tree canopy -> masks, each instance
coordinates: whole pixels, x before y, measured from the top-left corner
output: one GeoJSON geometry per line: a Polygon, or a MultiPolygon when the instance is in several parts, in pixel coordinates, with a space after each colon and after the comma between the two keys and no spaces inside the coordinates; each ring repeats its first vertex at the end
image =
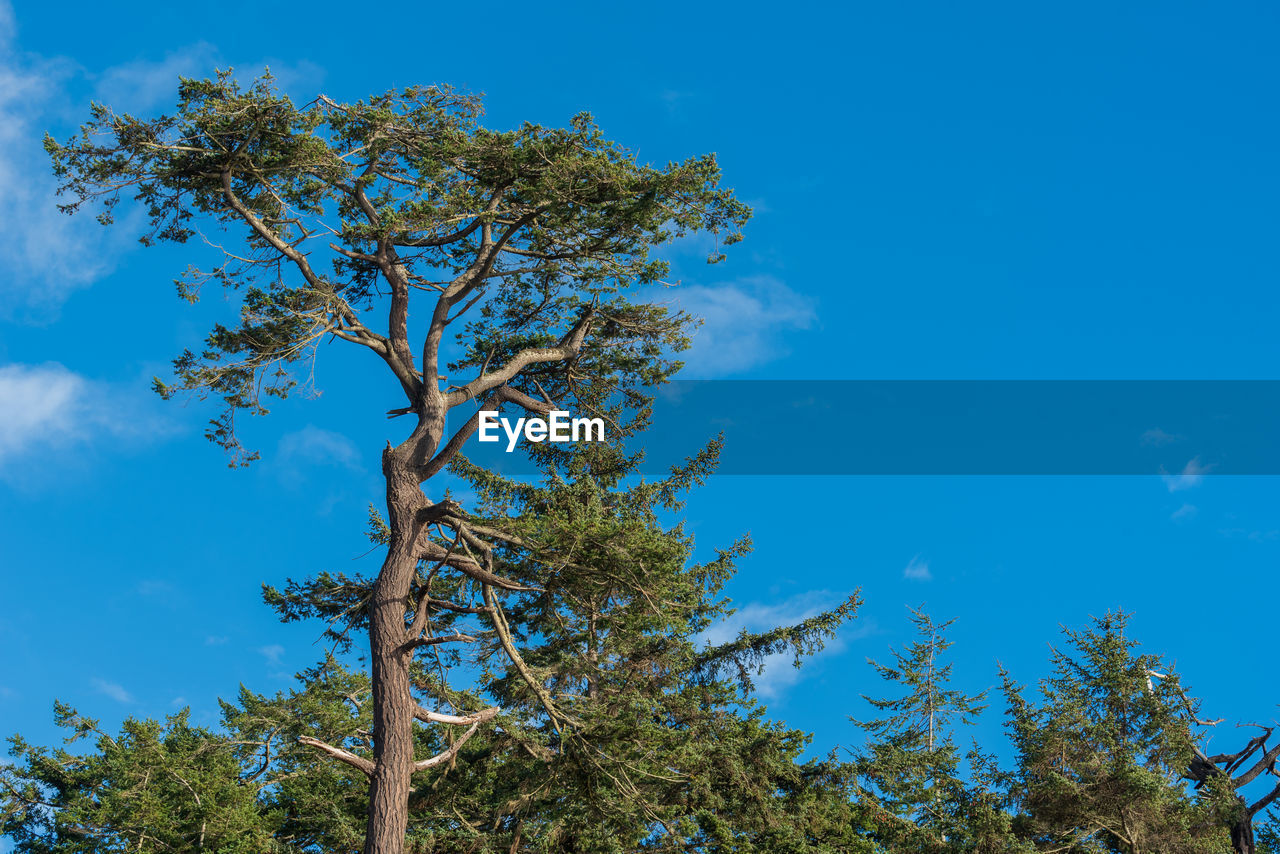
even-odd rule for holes
{"type": "Polygon", "coordinates": [[[177,282],[180,295],[193,301],[209,281],[239,295],[239,323],[215,326],[200,350],[188,349],[175,360],[173,380],[155,380],[162,396],[186,392],[222,400],[207,434],[242,465],[254,459],[237,432],[238,413],[265,414],[269,397],[286,397],[305,376],[319,342],[336,339],[373,351],[404,395],[388,414],[413,416],[407,434],[384,450],[387,546],[382,569],[368,590],[366,616],[372,680],[372,756],[312,738],[307,743],[369,776],[371,788],[365,851],[393,854],[403,850],[412,776],[456,759],[462,744],[501,713],[499,706],[441,711],[417,703],[413,676],[421,657],[477,638],[463,633],[439,634],[461,615],[479,616],[560,732],[563,722],[510,635],[499,593],[544,589],[545,578],[525,583],[498,573],[494,555],[518,543],[502,525],[478,527],[465,509],[424,485],[455,461],[484,410],[513,405],[531,413],[600,411],[611,396],[622,395],[625,407],[644,409],[645,389],[664,382],[676,368],[693,319],[627,292],[661,284],[669,269],[651,250],[692,231],[709,232],[722,247],[737,242],[751,211],[720,185],[715,157],[707,154],[653,168],[605,137],[585,113],[560,129],[528,124],[503,132],[481,126],[479,98],[444,87],[414,87],[344,104],[322,95],[298,107],[265,77],[244,88],[229,71],[209,80],[181,79],[175,113],[144,120],[95,104],[79,135],[64,143],[45,139],[69,214],[96,202],[105,225],[128,195],[145,209],[148,226],[141,241],[187,243],[198,234],[218,248],[214,265],[191,266],[177,282]],[[425,759],[415,754],[417,722],[468,729],[445,749],[425,759]],[[470,416],[450,435],[447,416],[457,410],[470,416]],[[226,231],[229,247],[204,231],[226,231]]]}

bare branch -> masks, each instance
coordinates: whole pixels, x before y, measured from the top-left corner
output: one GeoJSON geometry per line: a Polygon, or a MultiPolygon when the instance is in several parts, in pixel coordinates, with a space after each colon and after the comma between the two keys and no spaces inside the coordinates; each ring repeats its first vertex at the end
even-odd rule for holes
{"type": "Polygon", "coordinates": [[[415,638],[407,642],[405,646],[411,648],[457,642],[476,642],[477,638],[458,632],[451,635],[428,637],[415,638]]]}
{"type": "Polygon", "coordinates": [[[318,739],[308,736],[302,736],[298,738],[298,742],[315,748],[359,770],[368,776],[372,776],[376,765],[371,761],[343,749],[328,744],[318,739]]]}
{"type": "Polygon", "coordinates": [[[286,242],[272,229],[250,210],[234,192],[231,185],[232,173],[229,165],[221,171],[221,183],[224,197],[231,208],[249,224],[251,228],[279,252],[293,262],[308,284],[323,290],[323,281],[312,269],[305,256],[293,246],[286,242]]]}
{"type": "Polygon", "coordinates": [[[485,722],[495,717],[500,711],[498,707],[492,707],[470,714],[458,716],[429,711],[419,706],[415,706],[414,713],[415,719],[425,722],[467,726],[485,722]]]}
{"type": "Polygon", "coordinates": [[[447,406],[451,408],[469,400],[473,400],[491,390],[506,383],[515,377],[526,367],[531,364],[566,360],[578,352],[586,336],[594,312],[594,308],[586,310],[554,348],[530,348],[520,351],[505,366],[481,376],[457,390],[449,393],[446,397],[447,406]]]}
{"type": "Polygon", "coordinates": [[[413,768],[414,772],[425,770],[453,759],[461,748],[479,728],[480,723],[476,722],[449,748],[430,758],[415,762],[413,768]]]}
{"type": "Polygon", "coordinates": [[[467,441],[478,430],[480,411],[499,408],[503,402],[513,402],[528,411],[546,415],[555,407],[540,402],[510,386],[502,385],[495,389],[492,393],[462,427],[457,430],[440,451],[421,469],[419,476],[424,480],[429,479],[445,468],[448,464],[460,451],[467,441]]]}
{"type": "Polygon", "coordinates": [[[460,555],[449,555],[444,547],[429,540],[419,554],[420,559],[439,562],[458,570],[472,578],[485,584],[511,591],[524,592],[535,592],[538,588],[529,587],[499,576],[479,563],[475,559],[460,555]]]}
{"type": "Polygon", "coordinates": [[[534,693],[548,715],[550,721],[558,733],[562,731],[562,721],[569,722],[554,705],[550,696],[541,682],[531,672],[516,648],[501,608],[494,595],[492,586],[485,584],[483,588],[484,600],[490,609],[493,622],[501,645],[515,668],[521,677],[534,693]]]}

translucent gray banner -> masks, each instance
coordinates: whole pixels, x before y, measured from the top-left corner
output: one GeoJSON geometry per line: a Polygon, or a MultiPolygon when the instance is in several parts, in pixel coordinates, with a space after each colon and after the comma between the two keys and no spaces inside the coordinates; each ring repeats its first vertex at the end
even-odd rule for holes
{"type": "MultiPolygon", "coordinates": [[[[652,428],[626,444],[645,451],[644,473],[661,475],[722,432],[725,440],[719,474],[864,475],[1127,475],[1280,474],[1280,381],[677,381],[657,390],[652,428]]],[[[482,443],[473,435],[464,451],[474,462],[510,474],[533,474],[523,433],[510,452],[508,437],[498,430],[501,441],[482,443]]],[[[509,407],[502,414],[511,421],[523,414],[509,407]]]]}

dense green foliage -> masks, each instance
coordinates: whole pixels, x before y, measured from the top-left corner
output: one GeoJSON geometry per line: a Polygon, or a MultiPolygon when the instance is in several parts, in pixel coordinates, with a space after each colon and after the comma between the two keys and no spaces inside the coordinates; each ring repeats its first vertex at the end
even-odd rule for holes
{"type": "MultiPolygon", "coordinates": [[[[1016,754],[1010,770],[999,770],[991,756],[976,749],[960,756],[953,724],[978,711],[977,699],[947,687],[945,625],[915,613],[921,638],[875,669],[894,691],[873,703],[884,717],[863,724],[869,739],[850,765],[827,759],[800,761],[808,736],[766,719],[733,677],[710,677],[707,665],[762,638],[708,650],[678,621],[621,605],[597,611],[596,660],[589,658],[590,607],[539,640],[523,639],[530,666],[548,674],[553,707],[563,710],[558,733],[544,707],[512,674],[490,673],[489,690],[519,711],[469,740],[455,760],[421,778],[411,801],[410,850],[421,852],[988,852],[1228,852],[1235,799],[1222,781],[1194,788],[1183,775],[1197,738],[1178,679],[1154,656],[1137,654],[1120,615],[1101,617],[1052,654],[1053,674],[1032,691],[1005,679],[1009,726],[1016,754]],[[656,620],[653,634],[623,630],[632,621],[656,620]],[[931,711],[935,726],[932,750],[927,729],[931,711]]],[[[365,780],[343,763],[319,763],[296,739],[306,734],[368,753],[368,678],[332,660],[301,675],[297,691],[264,698],[243,688],[216,730],[193,727],[184,712],[161,722],[128,719],[114,738],[64,705],[56,712],[71,741],[94,740],[89,751],[49,750],[12,739],[13,765],[0,766],[2,829],[26,852],[340,852],[360,849],[367,800],[365,780]]],[[[609,515],[577,491],[573,518],[605,525],[609,515]]],[[[423,755],[441,750],[441,727],[417,730],[423,755]]],[[[1257,854],[1276,850],[1273,818],[1257,829],[1257,854]]],[[[714,600],[693,593],[694,611],[714,600]]],[[[512,625],[531,617],[512,606],[512,625]]],[[[696,572],[724,573],[728,564],[696,572]]]]}
{"type": "MultiPolygon", "coordinates": [[[[702,642],[703,632],[733,613],[722,590],[750,543],[744,538],[703,563],[693,562],[693,541],[680,524],[664,526],[661,516],[679,511],[682,492],[702,481],[715,466],[715,444],[663,479],[647,483],[633,478],[636,460],[615,444],[587,444],[568,450],[545,447],[537,452],[547,476],[538,484],[508,480],[460,460],[453,468],[481,498],[467,525],[500,541],[490,557],[494,570],[528,588],[496,595],[488,603],[433,577],[420,583],[468,608],[489,608],[506,631],[489,631],[466,610],[443,613],[433,630],[476,638],[462,650],[435,646],[418,662],[414,681],[423,703],[470,708],[489,702],[503,710],[492,732],[477,733],[439,778],[423,780],[412,801],[411,838],[425,851],[850,851],[865,843],[858,837],[847,768],[833,760],[799,762],[809,737],[767,720],[750,696],[751,678],[766,656],[789,649],[799,663],[855,613],[857,597],[797,625],[737,637],[717,647],[702,642]],[[516,656],[502,654],[508,642],[519,650],[516,656]]],[[[323,576],[266,593],[286,619],[316,616],[360,626],[367,581],[323,576]]],[[[632,396],[600,404],[628,434],[642,426],[648,410],[632,396]]],[[[374,538],[386,536],[375,518],[374,538]]]]}
{"type": "Polygon", "coordinates": [[[79,134],[64,142],[45,138],[68,214],[96,204],[101,222],[111,224],[120,201],[130,197],[147,213],[142,242],[187,243],[195,234],[224,232],[239,239],[202,268],[192,264],[176,283],[180,296],[195,302],[205,284],[219,286],[240,305],[239,322],[215,326],[202,348],[185,350],[174,362],[174,379],[155,381],[162,395],[186,392],[220,399],[224,406],[208,433],[242,464],[257,456],[243,448],[236,433],[237,413],[264,414],[270,401],[311,380],[310,363],[320,342],[338,339],[365,346],[382,358],[405,392],[409,410],[430,421],[457,403],[479,401],[505,384],[541,399],[536,380],[559,398],[581,383],[653,383],[670,372],[669,351],[680,349],[690,318],[624,295],[638,287],[662,284],[670,267],[651,250],[685,234],[705,231],[717,240],[711,263],[725,257],[719,249],[737,242],[751,211],[722,186],[714,154],[656,167],[638,162],[633,152],[606,138],[585,112],[560,129],[527,123],[503,132],[480,125],[481,99],[446,87],[411,87],[347,104],[321,96],[298,106],[267,75],[244,87],[226,70],[212,79],[181,79],[175,111],[151,119],[137,118],[96,103],[79,134]],[[522,350],[553,347],[588,317],[590,327],[570,366],[542,359],[509,376],[501,372],[522,350]],[[439,350],[449,326],[458,338],[458,359],[446,384],[439,350]],[[410,341],[409,303],[430,323],[423,341],[410,341]],[[485,371],[503,377],[499,383],[471,379],[485,371]]]}
{"type": "Polygon", "coordinates": [[[1194,793],[1185,778],[1198,740],[1191,728],[1195,710],[1187,708],[1178,678],[1156,655],[1135,653],[1137,643],[1125,635],[1127,615],[1108,613],[1084,631],[1066,631],[1067,645],[1052,652],[1052,674],[1039,684],[1040,702],[1028,698],[1006,673],[1003,687],[1010,706],[1009,726],[1018,757],[1015,786],[1021,827],[1027,837],[1058,850],[1141,854],[1205,854],[1231,850],[1227,829],[1233,805],[1225,792],[1212,785],[1194,793]]]}
{"type": "Polygon", "coordinates": [[[992,759],[975,749],[968,755],[972,779],[968,782],[960,772],[963,758],[955,740],[955,722],[971,723],[983,709],[984,694],[970,696],[950,687],[953,664],[945,656],[951,644],[945,635],[951,621],[939,624],[921,610],[910,611],[919,638],[894,654],[892,665],[871,664],[880,677],[899,692],[897,696],[882,698],[864,697],[881,718],[854,722],[869,734],[866,746],[856,757],[855,768],[864,785],[875,828],[874,838],[885,851],[901,852],[1019,851],[1024,847],[1011,834],[1009,814],[1002,809],[1004,799],[996,788],[999,778],[992,759]]]}
{"type": "MultiPolygon", "coordinates": [[[[490,701],[504,710],[493,726],[475,734],[451,762],[420,776],[410,802],[409,850],[427,852],[868,851],[847,767],[833,759],[800,761],[809,737],[768,719],[750,696],[751,675],[766,656],[789,648],[799,661],[852,616],[858,599],[799,624],[709,647],[701,634],[732,612],[721,591],[748,545],[745,538],[701,565],[691,561],[693,542],[680,526],[663,527],[657,511],[679,509],[678,492],[703,478],[715,460],[713,447],[665,480],[620,486],[633,461],[605,445],[563,455],[542,485],[516,483],[459,465],[485,497],[476,526],[504,519],[507,541],[495,562],[506,575],[541,585],[495,603],[533,681],[523,679],[495,636],[461,613],[435,627],[442,632],[475,632],[475,644],[419,659],[414,685],[431,705],[469,708],[490,701]]],[[[45,804],[11,814],[9,827],[55,851],[105,851],[124,841],[133,850],[357,851],[361,842],[365,785],[346,765],[320,761],[295,742],[304,734],[368,754],[368,681],[332,660],[303,676],[301,691],[268,699],[243,690],[236,704],[224,704],[223,732],[188,735],[184,717],[170,721],[167,730],[195,740],[217,770],[195,775],[184,755],[175,754],[172,785],[152,786],[136,739],[118,749],[101,740],[99,750],[130,775],[57,781],[36,762],[8,777],[45,804]],[[135,789],[169,807],[164,820],[175,827],[159,842],[160,827],[132,837],[117,816],[122,809],[135,825],[150,827],[150,812],[128,812],[135,789]],[[241,847],[196,849],[193,828],[206,820],[200,804],[177,791],[177,774],[200,784],[201,798],[219,803],[206,838],[241,847]],[[79,804],[73,829],[64,818],[69,804],[79,804]],[[236,832],[225,812],[242,818],[236,832]]],[[[342,612],[357,626],[368,582],[324,576],[267,594],[287,618],[342,612]]],[[[447,728],[420,727],[421,756],[441,751],[447,728]]],[[[130,721],[126,729],[155,730],[157,725],[130,721]]],[[[19,755],[29,762],[36,755],[23,745],[19,755]]]]}

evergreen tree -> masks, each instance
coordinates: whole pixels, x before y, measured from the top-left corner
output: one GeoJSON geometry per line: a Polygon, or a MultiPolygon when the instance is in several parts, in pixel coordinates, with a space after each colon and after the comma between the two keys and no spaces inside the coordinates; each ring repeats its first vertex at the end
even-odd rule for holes
{"type": "Polygon", "coordinates": [[[1137,653],[1138,644],[1125,635],[1129,615],[1109,612],[1083,631],[1064,630],[1066,646],[1052,651],[1052,674],[1039,683],[1040,700],[1036,702],[1003,671],[1004,692],[1009,704],[1008,725],[1018,756],[1012,791],[1019,810],[1017,828],[1044,850],[1068,852],[1116,852],[1126,854],[1209,854],[1232,851],[1226,827],[1235,802],[1228,789],[1212,781],[1195,791],[1185,778],[1196,752],[1198,740],[1185,713],[1186,698],[1177,676],[1155,655],[1137,653]]]}
{"type": "Polygon", "coordinates": [[[479,410],[510,407],[544,416],[557,404],[582,416],[599,390],[662,382],[678,365],[670,356],[686,342],[691,319],[630,295],[630,288],[662,284],[669,267],[650,253],[679,235],[705,231],[717,238],[712,264],[724,258],[718,247],[737,242],[751,211],[720,185],[715,156],[698,156],[656,169],[605,137],[585,113],[559,129],[527,124],[506,132],[479,125],[480,100],[444,87],[414,87],[344,104],[320,95],[299,107],[265,76],[246,88],[225,71],[210,80],[180,79],[175,112],[144,120],[95,103],[80,133],[64,143],[45,139],[70,213],[97,202],[100,222],[111,224],[118,201],[131,195],[147,213],[142,242],[186,243],[204,227],[228,230],[227,247],[201,269],[193,263],[178,283],[179,295],[194,301],[209,282],[239,300],[239,319],[215,326],[202,345],[175,358],[172,381],[155,381],[162,396],[186,393],[222,400],[207,436],[232,452],[233,465],[255,458],[240,442],[237,415],[266,413],[268,403],[307,381],[318,344],[332,340],[369,352],[398,397],[390,412],[410,422],[382,453],[388,546],[366,610],[373,713],[371,755],[312,738],[314,749],[367,775],[371,786],[365,848],[367,854],[401,854],[415,775],[455,760],[460,743],[491,724],[498,709],[470,707],[444,718],[413,703],[414,667],[423,648],[469,641],[428,631],[433,602],[415,596],[419,562],[431,561],[438,592],[481,586],[490,630],[502,633],[495,591],[521,587],[485,565],[490,543],[480,531],[453,526],[465,519],[433,483],[479,426],[479,410]],[[424,758],[417,753],[419,722],[441,728],[448,750],[424,758]]]}
{"type": "MultiPolygon", "coordinates": [[[[421,603],[441,603],[430,631],[470,639],[466,644],[428,645],[413,665],[415,694],[446,723],[465,709],[499,708],[483,729],[417,728],[415,753],[449,758],[424,770],[408,801],[407,851],[442,852],[857,852],[868,848],[849,767],[831,757],[801,762],[808,735],[767,719],[751,695],[752,679],[767,656],[789,649],[798,663],[855,613],[858,597],[801,623],[710,645],[700,640],[707,629],[733,612],[722,590],[750,543],[744,538],[700,565],[692,560],[693,540],[680,525],[661,521],[681,508],[681,493],[704,479],[715,463],[715,444],[664,479],[647,483],[630,478],[637,461],[616,446],[595,444],[543,455],[548,476],[536,485],[507,480],[460,461],[455,468],[482,494],[481,510],[458,521],[464,531],[484,530],[503,544],[483,560],[523,588],[500,596],[436,576],[431,563],[420,563],[421,603]]],[[[43,839],[48,851],[166,850],[176,837],[134,839],[119,829],[153,821],[149,812],[130,813],[133,804],[171,802],[164,820],[184,829],[188,847],[200,803],[214,796],[244,821],[240,836],[218,836],[226,850],[355,852],[361,848],[368,789],[354,762],[314,764],[308,744],[321,743],[366,762],[372,753],[370,679],[332,660],[301,675],[300,690],[267,698],[243,689],[236,703],[223,703],[223,733],[199,732],[197,755],[219,758],[215,773],[181,775],[197,785],[185,800],[151,782],[134,747],[117,756],[102,741],[84,763],[112,761],[137,773],[108,779],[54,778],[27,748],[4,779],[44,804],[13,815],[8,827],[25,839],[43,839]],[[75,827],[48,820],[78,808],[75,827]]],[[[287,620],[320,615],[336,621],[329,636],[342,645],[367,623],[371,580],[324,574],[265,594],[287,620]]],[[[375,515],[371,536],[385,543],[386,528],[375,515]]]]}
{"type": "Polygon", "coordinates": [[[982,711],[985,694],[969,695],[950,687],[953,664],[945,654],[952,644],[945,635],[953,620],[938,624],[922,610],[910,609],[918,639],[894,654],[890,666],[869,661],[880,677],[901,692],[889,698],[863,697],[883,718],[854,722],[868,733],[868,743],[856,756],[857,775],[864,783],[863,800],[874,820],[874,839],[886,852],[1017,851],[1010,836],[1009,819],[994,788],[995,763],[976,748],[969,754],[972,780],[962,779],[962,754],[955,741],[955,723],[971,724],[982,711]]]}
{"type": "MultiPolygon", "coordinates": [[[[857,597],[797,625],[739,637],[712,648],[699,641],[704,631],[733,612],[722,590],[750,543],[745,537],[703,564],[692,562],[693,542],[682,526],[661,521],[682,509],[682,495],[712,472],[720,448],[716,442],[657,482],[636,480],[637,457],[615,442],[535,450],[545,476],[537,484],[508,480],[460,459],[452,467],[481,498],[476,513],[453,510],[463,550],[481,541],[478,534],[499,545],[476,556],[481,563],[516,583],[508,591],[448,586],[426,562],[419,567],[421,596],[432,603],[449,600],[432,630],[469,637],[466,652],[433,648],[415,664],[414,683],[424,705],[500,708],[493,726],[472,736],[449,765],[424,777],[411,796],[410,849],[423,851],[586,852],[675,851],[857,851],[861,841],[848,768],[833,759],[798,762],[809,737],[768,720],[750,695],[753,675],[767,656],[789,649],[798,664],[856,612],[857,597]]],[[[266,593],[285,618],[319,617],[362,626],[369,581],[323,576],[266,593]]],[[[647,423],[649,399],[635,392],[598,404],[625,438],[647,423]]]]}
{"type": "Polygon", "coordinates": [[[19,762],[0,766],[0,831],[27,854],[96,854],[119,851],[141,852],[206,851],[233,854],[273,854],[284,849],[276,843],[259,807],[257,783],[242,776],[232,739],[191,725],[186,711],[161,721],[126,719],[118,736],[110,736],[93,720],[82,716],[64,704],[56,704],[55,721],[69,731],[66,745],[92,738],[97,749],[83,754],[34,746],[19,737],[10,738],[11,754],[19,762]]]}

